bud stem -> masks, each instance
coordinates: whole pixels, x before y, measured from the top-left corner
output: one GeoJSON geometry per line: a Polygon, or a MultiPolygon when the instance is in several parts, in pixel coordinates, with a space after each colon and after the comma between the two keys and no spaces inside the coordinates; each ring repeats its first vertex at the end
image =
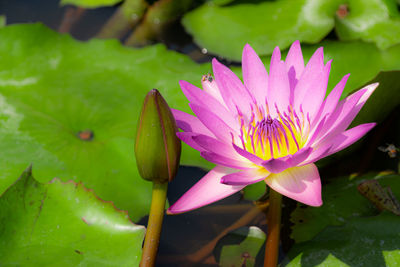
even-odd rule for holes
{"type": "Polygon", "coordinates": [[[164,215],[166,198],[167,194],[168,183],[157,183],[153,182],[152,198],[149,217],[145,239],[140,267],[151,267],[155,265],[155,261],[158,249],[160,236],[161,232],[163,219],[164,215]]]}
{"type": "Polygon", "coordinates": [[[276,267],[278,262],[279,243],[280,235],[281,213],[282,195],[275,191],[270,188],[270,202],[267,217],[267,221],[268,229],[266,245],[264,260],[264,267],[276,267]]]}

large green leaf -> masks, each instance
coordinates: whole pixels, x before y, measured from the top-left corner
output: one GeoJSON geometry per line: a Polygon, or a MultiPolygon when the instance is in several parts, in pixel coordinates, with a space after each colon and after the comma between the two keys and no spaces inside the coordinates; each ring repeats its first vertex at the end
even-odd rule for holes
{"type": "Polygon", "coordinates": [[[57,179],[45,184],[40,183],[31,176],[31,170],[29,167],[22,175],[19,180],[0,197],[0,258],[1,266],[138,266],[141,256],[143,239],[145,230],[143,226],[138,226],[129,221],[128,214],[117,210],[112,204],[101,200],[90,190],[86,189],[81,183],[68,182],[64,183],[57,179]]]}
{"type": "Polygon", "coordinates": [[[370,174],[353,179],[346,177],[338,178],[322,188],[322,195],[324,204],[320,207],[308,207],[299,204],[291,215],[291,220],[294,224],[292,227],[292,232],[291,237],[297,242],[303,242],[311,239],[326,227],[330,225],[342,225],[349,218],[374,215],[378,212],[374,205],[360,194],[357,190],[357,185],[368,179],[378,179],[379,183],[384,187],[389,186],[396,196],[400,196],[400,175],[395,175],[379,176],[370,174]]]}
{"type": "Polygon", "coordinates": [[[389,213],[384,213],[376,217],[354,218],[342,226],[332,226],[327,228],[319,234],[313,239],[307,242],[296,244],[288,254],[288,257],[293,260],[289,263],[286,262],[280,266],[292,267],[299,266],[309,267],[314,266],[334,267],[341,266],[350,266],[354,267],[369,266],[373,267],[380,266],[394,267],[399,266],[400,260],[400,217],[389,213]]]}
{"type": "Polygon", "coordinates": [[[61,5],[65,5],[69,4],[74,5],[85,8],[95,8],[107,6],[112,6],[123,1],[124,0],[61,0],[60,3],[61,5]]]}
{"type": "MultiPolygon", "coordinates": [[[[0,29],[0,156],[0,194],[8,187],[28,164],[33,163],[35,176],[44,182],[52,179],[56,176],[63,180],[72,179],[83,182],[88,188],[92,188],[102,199],[111,200],[121,209],[128,210],[132,219],[137,220],[147,213],[150,200],[151,184],[142,180],[139,176],[134,158],[133,145],[136,125],[144,96],[152,88],[158,88],[172,108],[177,108],[189,112],[188,102],[180,90],[178,82],[181,78],[199,86],[202,74],[209,72],[209,65],[198,65],[185,56],[169,51],[161,45],[139,49],[125,48],[116,41],[93,40],[87,43],[78,42],[66,35],[60,35],[39,24],[10,26],[0,29]],[[92,139],[83,140],[78,137],[78,133],[90,129],[94,134],[92,139]]],[[[184,145],[182,159],[183,164],[207,167],[212,165],[200,157],[199,152],[184,145]]]]}
{"type": "Polygon", "coordinates": [[[256,51],[261,55],[270,55],[276,45],[285,50],[295,39],[311,43],[317,43],[332,30],[334,26],[334,15],[338,5],[335,1],[326,1],[304,0],[295,1],[289,0],[282,0],[272,2],[265,2],[257,4],[242,4],[226,6],[219,6],[212,3],[207,3],[200,7],[185,15],[182,22],[186,30],[193,35],[196,43],[200,46],[206,48],[209,52],[220,55],[227,58],[239,61],[241,57],[243,46],[247,43],[251,44],[256,51]]]}
{"type": "Polygon", "coordinates": [[[376,43],[382,49],[400,43],[400,15],[394,0],[374,0],[370,1],[354,0],[328,0],[324,1],[312,0],[279,0],[279,1],[256,3],[250,4],[241,2],[237,4],[233,3],[223,6],[212,3],[208,3],[186,14],[182,22],[188,32],[193,35],[196,43],[210,52],[233,60],[240,61],[242,50],[245,43],[249,43],[261,55],[271,55],[275,46],[279,46],[282,50],[287,48],[295,40],[311,44],[320,42],[331,31],[335,28],[339,38],[347,41],[352,40],[361,40],[376,43]],[[343,4],[347,14],[337,15],[338,11],[343,4]]]}

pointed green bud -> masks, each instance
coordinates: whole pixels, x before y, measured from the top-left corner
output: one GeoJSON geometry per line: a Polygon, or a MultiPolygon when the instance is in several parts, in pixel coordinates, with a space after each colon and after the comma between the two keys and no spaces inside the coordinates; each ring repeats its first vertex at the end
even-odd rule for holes
{"type": "Polygon", "coordinates": [[[176,137],[177,128],[175,120],[168,105],[157,89],[153,89],[146,95],[139,119],[135,143],[135,149],[136,161],[140,175],[145,179],[151,181],[158,183],[164,183],[170,181],[175,177],[179,164],[181,149],[181,141],[176,137]]]}

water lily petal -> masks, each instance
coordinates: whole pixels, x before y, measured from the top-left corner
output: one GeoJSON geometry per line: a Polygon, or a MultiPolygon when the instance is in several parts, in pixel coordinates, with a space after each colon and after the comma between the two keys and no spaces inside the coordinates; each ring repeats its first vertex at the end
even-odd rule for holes
{"type": "Polygon", "coordinates": [[[220,183],[221,177],[233,172],[232,169],[226,168],[221,166],[217,166],[209,172],[198,182],[192,187],[176,202],[167,210],[167,214],[174,214],[186,212],[191,210],[196,209],[214,202],[229,196],[241,190],[245,186],[235,186],[227,185],[220,183]]]}
{"type": "Polygon", "coordinates": [[[216,81],[221,94],[226,104],[232,113],[237,114],[237,109],[238,107],[243,114],[249,114],[251,110],[251,106],[249,105],[253,102],[251,96],[248,91],[242,83],[240,79],[228,68],[219,62],[214,58],[212,61],[213,70],[216,81]]]}
{"type": "Polygon", "coordinates": [[[276,106],[281,113],[282,112],[287,110],[290,104],[290,94],[291,94],[289,82],[285,64],[281,59],[280,51],[278,47],[276,47],[273,52],[271,59],[269,80],[268,83],[267,96],[268,108],[270,113],[273,118],[279,115],[276,110],[276,106]]]}
{"type": "Polygon", "coordinates": [[[186,132],[193,132],[210,136],[216,136],[209,130],[208,130],[198,118],[194,116],[176,109],[171,109],[171,113],[172,112],[177,124],[177,127],[181,129],[186,132]]]}
{"type": "Polygon", "coordinates": [[[278,192],[283,195],[310,206],[322,206],[321,189],[321,183],[320,178],[317,167],[313,164],[309,164],[304,166],[290,168],[280,173],[272,174],[265,179],[266,183],[274,190],[278,192]]]}
{"type": "Polygon", "coordinates": [[[317,49],[308,62],[298,82],[294,91],[293,102],[293,106],[295,110],[300,110],[300,106],[302,106],[304,100],[307,96],[311,96],[313,95],[308,93],[319,83],[320,75],[324,68],[324,64],[323,47],[317,49]]]}
{"type": "Polygon", "coordinates": [[[233,147],[229,144],[229,145],[218,140],[214,138],[204,135],[195,135],[197,136],[193,136],[193,141],[196,143],[205,150],[212,152],[217,153],[224,156],[227,156],[235,158],[240,158],[239,155],[235,157],[233,156],[237,154],[233,147]]]}
{"type": "Polygon", "coordinates": [[[376,125],[376,123],[365,123],[367,124],[362,124],[352,128],[342,133],[335,137],[332,141],[332,146],[329,152],[326,156],[330,155],[346,148],[354,143],[360,139],[376,125]]]}
{"type": "Polygon", "coordinates": [[[319,110],[324,100],[326,93],[328,82],[331,65],[332,60],[329,60],[323,69],[319,74],[318,79],[314,80],[311,87],[308,90],[301,104],[304,112],[306,114],[311,118],[313,118],[319,110]]]}
{"type": "Polygon", "coordinates": [[[299,79],[304,69],[304,62],[302,53],[300,45],[300,43],[297,39],[291,46],[286,57],[285,62],[287,70],[290,76],[290,69],[293,68],[294,70],[294,78],[299,79]]]}
{"type": "Polygon", "coordinates": [[[304,62],[300,45],[300,43],[297,39],[291,46],[288,53],[285,61],[286,69],[287,70],[290,87],[290,104],[292,104],[293,106],[294,100],[293,102],[294,96],[294,91],[298,81],[304,69],[304,62]]]}
{"type": "Polygon", "coordinates": [[[249,44],[246,44],[243,50],[242,59],[242,67],[243,77],[244,83],[247,88],[253,95],[259,105],[264,105],[267,93],[268,83],[268,74],[266,69],[264,65],[261,60],[253,49],[249,44]]]}
{"type": "Polygon", "coordinates": [[[257,165],[261,166],[261,164],[263,161],[262,159],[255,155],[243,149],[232,143],[232,145],[235,151],[236,152],[243,157],[247,159],[257,165]]]}
{"type": "Polygon", "coordinates": [[[314,125],[318,123],[320,120],[320,118],[322,118],[328,114],[332,113],[335,109],[338,103],[345,86],[350,75],[351,74],[346,74],[334,88],[327,97],[323,103],[320,110],[318,115],[315,118],[313,122],[314,125]]]}
{"type": "Polygon", "coordinates": [[[253,164],[245,159],[241,160],[236,159],[232,157],[226,157],[219,154],[212,152],[204,151],[200,153],[201,156],[207,160],[218,165],[222,165],[228,167],[238,169],[248,169],[253,168],[253,164]]]}
{"type": "Polygon", "coordinates": [[[262,166],[270,172],[273,173],[279,173],[289,168],[296,166],[305,160],[311,153],[313,149],[310,147],[306,147],[308,148],[303,148],[298,151],[293,155],[290,155],[283,157],[275,159],[271,159],[263,162],[262,166]]]}
{"type": "Polygon", "coordinates": [[[210,95],[206,92],[195,86],[185,81],[181,80],[179,83],[183,92],[189,101],[194,104],[198,105],[206,109],[211,110],[216,114],[218,114],[218,117],[225,121],[229,125],[233,126],[233,127],[237,125],[236,121],[231,112],[230,112],[216,99],[210,95]]]}
{"type": "Polygon", "coordinates": [[[176,134],[179,139],[193,148],[201,152],[204,151],[206,150],[200,146],[195,142],[193,141],[193,137],[198,135],[197,133],[189,132],[177,132],[176,134]]]}
{"type": "Polygon", "coordinates": [[[255,169],[244,170],[230,174],[226,175],[221,178],[221,183],[227,184],[230,185],[247,185],[251,184],[256,183],[263,180],[268,176],[271,174],[263,168],[253,168],[255,169]]]}
{"type": "Polygon", "coordinates": [[[378,83],[374,83],[363,88],[354,93],[339,103],[336,109],[329,118],[326,125],[322,131],[322,135],[314,142],[319,143],[328,142],[337,135],[343,132],[350,124],[354,119],[362,107],[378,85],[378,83]]]}
{"type": "Polygon", "coordinates": [[[204,108],[194,104],[189,104],[192,110],[203,124],[219,139],[224,142],[229,143],[231,142],[231,133],[235,133],[235,131],[225,123],[225,122],[212,112],[207,109],[204,108]]]}

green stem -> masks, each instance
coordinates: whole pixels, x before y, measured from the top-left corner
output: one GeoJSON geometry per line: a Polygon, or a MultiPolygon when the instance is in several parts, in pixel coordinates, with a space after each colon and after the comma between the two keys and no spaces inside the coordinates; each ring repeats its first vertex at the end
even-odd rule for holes
{"type": "Polygon", "coordinates": [[[162,183],[164,184],[157,183],[153,183],[152,198],[149,217],[145,239],[140,267],[151,267],[155,265],[155,261],[158,249],[159,242],[164,214],[165,209],[165,205],[167,193],[168,183],[162,183]]]}
{"type": "Polygon", "coordinates": [[[142,18],[146,10],[148,5],[145,0],[125,0],[122,5],[118,8],[112,16],[104,25],[97,35],[96,37],[104,39],[111,38],[121,38],[136,26],[142,18]]]}
{"type": "Polygon", "coordinates": [[[270,188],[270,200],[268,212],[267,217],[268,230],[267,237],[265,254],[264,263],[264,267],[276,267],[278,262],[279,242],[281,218],[281,211],[282,195],[275,191],[270,188]]]}

